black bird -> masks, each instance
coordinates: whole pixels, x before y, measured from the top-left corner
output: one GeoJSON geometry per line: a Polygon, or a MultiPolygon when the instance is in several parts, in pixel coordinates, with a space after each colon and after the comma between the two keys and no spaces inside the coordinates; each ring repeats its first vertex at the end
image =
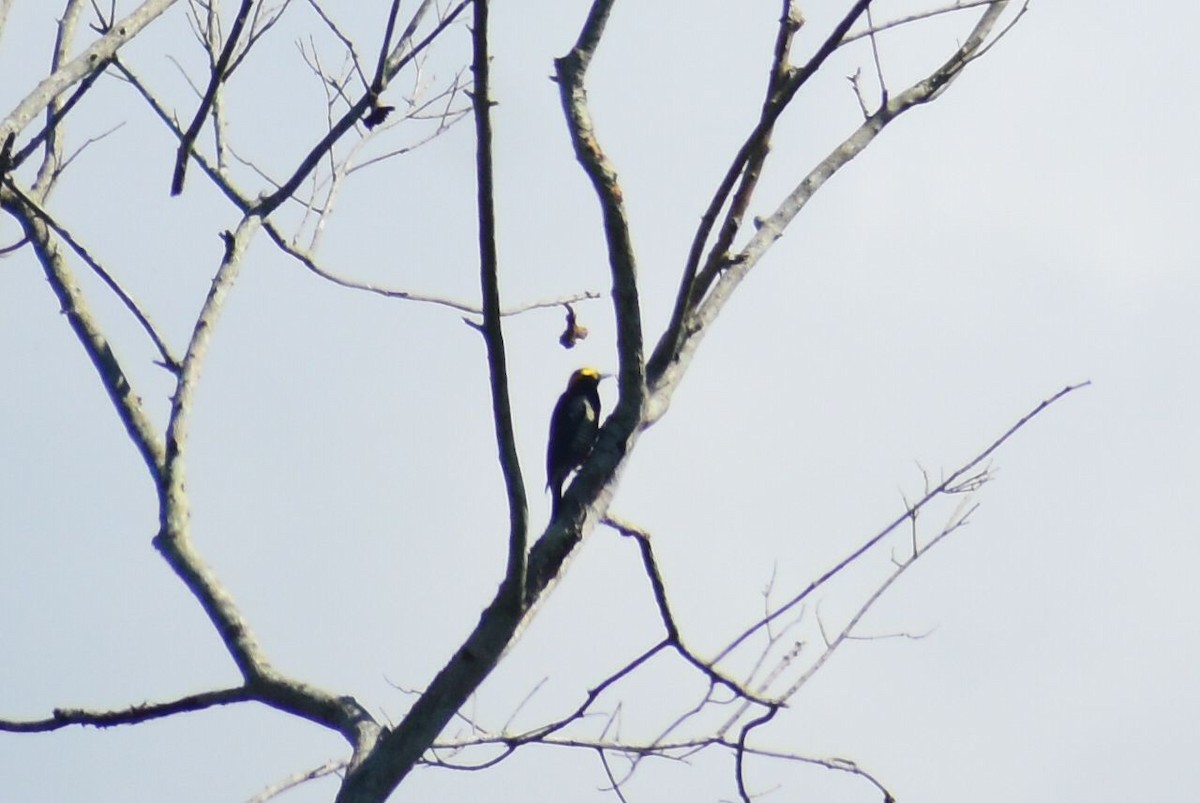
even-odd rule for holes
{"type": "Polygon", "coordinates": [[[547,450],[547,487],[552,493],[552,515],[556,515],[562,500],[562,487],[568,475],[582,464],[590,453],[597,437],[601,409],[598,385],[603,376],[598,370],[586,367],[574,372],[569,379],[567,387],[557,402],[551,418],[547,450]]]}

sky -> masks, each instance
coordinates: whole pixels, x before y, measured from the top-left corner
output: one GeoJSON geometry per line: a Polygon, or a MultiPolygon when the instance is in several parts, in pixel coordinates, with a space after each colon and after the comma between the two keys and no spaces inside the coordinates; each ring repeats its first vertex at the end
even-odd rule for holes
{"type": "MultiPolygon", "coordinates": [[[[862,621],[862,636],[922,635],[848,642],[759,737],[763,746],[855,760],[902,800],[925,803],[1180,800],[1200,784],[1195,723],[1200,717],[1200,592],[1190,576],[1200,561],[1195,512],[1200,276],[1189,238],[1200,187],[1194,10],[1158,1],[1138,6],[1035,0],[1015,28],[935,103],[908,113],[823,188],[739,290],[704,343],[666,417],[640,439],[611,509],[650,531],[685,639],[709,656],[761,613],[766,588],[785,599],[900,514],[924,484],[970,460],[1030,409],[1068,384],[1092,382],[1046,411],[998,452],[972,519],[909,570],[862,621]]],[[[508,517],[493,439],[483,342],[456,311],[336,288],[258,242],[218,326],[197,399],[189,467],[193,536],[280,669],[359,700],[395,722],[473,626],[503,573],[508,517]]],[[[236,671],[201,610],[149,543],[158,526],[152,485],[28,250],[0,260],[0,645],[0,718],[43,718],[55,707],[117,708],[237,683],[236,671]]],[[[695,224],[759,105],[778,3],[618,3],[588,82],[599,137],[618,167],[639,256],[645,330],[662,330],[695,224]]],[[[184,343],[236,215],[194,169],[182,198],[167,195],[175,144],[126,85],[104,78],[70,121],[73,145],[123,124],[75,159],[50,208],[141,301],[178,349],[184,343]]],[[[500,287],[511,304],[609,287],[597,203],[570,150],[551,71],[576,37],[588,4],[562,0],[493,9],[500,287]]],[[[0,736],[0,801],[245,801],[278,779],[346,755],[342,739],[259,706],[237,706],[127,728],[0,736]]],[[[323,237],[321,260],[342,275],[471,302],[478,296],[470,122],[407,155],[352,175],[323,237]]],[[[533,622],[465,712],[487,726],[528,726],[575,707],[589,688],[662,637],[635,545],[597,527],[533,622]]],[[[299,1],[227,87],[231,138],[240,155],[278,176],[321,134],[324,96],[295,45],[315,28],[299,1]]],[[[590,336],[571,352],[558,347],[561,309],[505,319],[515,425],[535,533],[549,517],[541,470],[549,410],[574,367],[617,368],[611,309],[604,299],[578,305],[590,336]]],[[[530,746],[489,772],[416,771],[393,800],[614,801],[594,754],[530,746]]],[[[767,213],[861,118],[845,75],[874,72],[868,49],[841,52],[780,124],[753,214],[767,213]]],[[[196,104],[181,71],[202,82],[204,62],[178,6],[131,46],[126,58],[186,120],[196,104]]],[[[58,5],[15,2],[0,38],[0,108],[7,113],[44,75],[58,5]]],[[[678,662],[656,660],[607,703],[630,739],[654,733],[704,690],[678,662]]],[[[624,790],[629,800],[734,800],[729,760],[716,754],[642,766],[624,790]]],[[[91,275],[81,283],[156,421],[165,421],[170,385],[137,327],[91,275]]],[[[883,72],[897,88],[936,65],[969,30],[969,16],[918,25],[879,40],[883,72]]],[[[761,764],[753,775],[764,800],[878,801],[869,784],[829,769],[761,764]]],[[[835,627],[889,567],[886,550],[823,593],[796,631],[808,650],[820,644],[816,620],[835,627]]],[[[469,53],[460,29],[419,75],[393,84],[391,100],[432,92],[469,53]]],[[[366,54],[377,50],[382,2],[336,12],[366,54]]],[[[808,4],[797,52],[810,53],[843,4],[808,4]]],[[[325,779],[278,799],[330,801],[336,784],[325,779]]],[[[945,505],[920,517],[922,535],[933,536],[953,510],[945,505]]],[[[401,126],[371,148],[410,144],[423,129],[401,126]]],[[[880,1],[880,18],[913,7],[880,1]]]]}

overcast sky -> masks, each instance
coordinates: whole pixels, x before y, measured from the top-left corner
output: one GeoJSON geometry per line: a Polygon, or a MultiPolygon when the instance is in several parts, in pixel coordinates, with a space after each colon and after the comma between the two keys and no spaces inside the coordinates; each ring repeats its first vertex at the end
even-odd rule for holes
{"type": "MultiPolygon", "coordinates": [[[[686,639],[709,655],[762,611],[764,587],[794,593],[901,512],[922,485],[969,460],[1036,404],[1069,383],[1093,382],[1046,412],[999,452],[971,523],[921,560],[862,622],[862,635],[928,634],[848,643],[758,740],[764,746],[855,760],[907,803],[1186,800],[1200,785],[1200,602],[1197,534],[1200,278],[1192,238],[1199,194],[1197,12],[1188,4],[1036,0],[1020,23],[937,102],[906,115],[825,186],[740,289],[702,348],[668,415],[639,442],[612,509],[650,530],[686,639]]],[[[259,242],[218,327],[197,400],[189,474],[195,543],[237,599],[276,666],[397,720],[477,620],[502,574],[508,520],[492,434],[482,340],[455,312],[332,287],[259,242]]],[[[199,607],[149,544],[158,526],[153,487],[28,249],[0,261],[0,717],[46,717],[54,707],[114,708],[234,684],[238,674],[199,607]]],[[[640,261],[645,328],[661,331],[695,224],[758,107],[778,9],[776,0],[653,2],[619,2],[588,82],[599,136],[619,169],[640,261]]],[[[177,349],[184,343],[236,215],[195,170],[181,199],[167,196],[175,143],[124,84],[105,78],[71,118],[72,144],[125,125],[85,151],[67,172],[50,208],[145,304],[177,349]]],[[[570,150],[551,70],[576,37],[587,3],[550,0],[494,8],[495,113],[502,292],[513,303],[609,287],[597,203],[570,150]]],[[[0,736],[0,801],[238,801],[285,776],[346,755],[340,738],[262,707],[243,705],[122,729],[0,736]]],[[[366,280],[473,301],[477,292],[470,123],[407,156],[358,173],[340,199],[320,254],[331,269],[366,280]]],[[[471,715],[498,729],[539,682],[514,724],[528,726],[573,709],[587,689],[662,637],[634,544],[597,528],[515,649],[471,702],[471,715]]],[[[241,154],[278,176],[320,135],[322,94],[294,45],[313,28],[307,5],[298,1],[228,87],[232,139],[241,154]]],[[[549,517],[542,468],[548,414],[570,371],[583,364],[617,368],[610,307],[601,300],[578,307],[591,336],[572,352],[558,347],[562,311],[537,311],[506,321],[516,428],[535,529],[549,517]]],[[[530,747],[488,773],[416,772],[395,800],[614,801],[595,755],[530,747]]],[[[754,215],[768,212],[861,118],[845,75],[874,73],[866,47],[840,53],[780,126],[754,215]]],[[[187,119],[196,103],[169,52],[196,82],[207,78],[180,4],[131,47],[126,59],[187,119]]],[[[0,39],[0,107],[5,113],[43,77],[59,4],[16,2],[0,39]]],[[[658,731],[703,688],[678,662],[661,661],[634,678],[620,696],[622,734],[636,739],[658,731]]],[[[170,383],[134,324],[90,275],[80,279],[156,421],[165,421],[170,383]]],[[[646,765],[627,787],[628,800],[733,800],[729,760],[713,754],[688,765],[646,765]]],[[[938,64],[970,28],[967,16],[880,38],[883,71],[897,89],[938,64]]],[[[758,766],[758,789],[774,800],[878,801],[869,784],[825,769],[758,766]]],[[[821,620],[836,627],[887,564],[887,552],[820,598],[821,620]]],[[[336,10],[365,53],[377,51],[382,1],[336,10]]],[[[809,54],[844,4],[810,3],[797,52],[809,54]]],[[[428,65],[426,92],[469,53],[461,30],[428,65]]],[[[280,799],[326,802],[336,785],[325,779],[280,799]]],[[[952,511],[946,506],[920,519],[931,536],[952,511]]],[[[816,608],[810,608],[800,636],[816,650],[816,608]]],[[[880,19],[913,6],[879,1],[880,19]]]]}

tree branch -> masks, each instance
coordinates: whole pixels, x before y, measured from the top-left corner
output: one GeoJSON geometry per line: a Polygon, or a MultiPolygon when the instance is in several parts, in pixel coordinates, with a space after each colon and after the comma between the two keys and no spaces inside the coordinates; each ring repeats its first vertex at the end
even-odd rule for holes
{"type": "Polygon", "coordinates": [[[154,541],[155,546],[200,602],[247,682],[259,676],[267,663],[256,640],[231,599],[190,544],[189,527],[190,512],[185,483],[185,458],[194,397],[202,366],[219,314],[239,272],[245,252],[261,221],[256,215],[246,215],[234,233],[225,232],[225,253],[196,322],[186,353],[181,363],[166,432],[166,457],[159,487],[160,530],[154,541]]]}
{"type": "MultiPolygon", "coordinates": [[[[693,353],[738,285],[765,254],[818,189],[832,176],[866,148],[886,126],[908,110],[936,99],[982,51],[1009,0],[998,0],[986,8],[969,36],[944,64],[928,76],[894,97],[867,119],[804,178],[771,215],[755,222],[759,229],[743,249],[724,263],[711,288],[703,298],[697,296],[694,310],[690,311],[674,333],[669,329],[660,340],[651,359],[650,380],[653,389],[648,426],[668,408],[671,395],[693,353]]],[[[816,57],[789,79],[787,92],[793,92],[820,65],[816,57]]],[[[822,49],[835,48],[844,34],[841,28],[848,25],[848,16],[822,49]]]]}
{"type": "MultiPolygon", "coordinates": [[[[645,397],[645,372],[636,258],[632,242],[628,216],[614,166],[598,143],[587,102],[584,78],[602,36],[614,0],[595,0],[575,45],[569,53],[555,61],[556,77],[572,143],[577,158],[591,182],[601,206],[613,284],[612,292],[616,321],[618,354],[620,363],[618,404],[613,421],[624,421],[623,428],[635,426],[640,417],[645,397]]],[[[597,444],[598,449],[611,448],[625,439],[618,432],[604,444],[597,444]]]]}
{"type": "Polygon", "coordinates": [[[10,179],[0,185],[0,205],[17,219],[37,255],[51,288],[59,300],[62,311],[96,370],[111,402],[153,479],[158,483],[165,461],[165,448],[142,405],[141,397],[134,391],[121,364],[92,314],[70,267],[50,235],[50,228],[10,179]]]}
{"type": "Polygon", "coordinates": [[[307,782],[339,772],[345,769],[347,762],[343,760],[330,760],[317,767],[296,773],[267,787],[246,802],[249,803],[263,803],[307,782]]]}
{"type": "MultiPolygon", "coordinates": [[[[471,315],[483,316],[483,308],[477,304],[472,304],[445,296],[382,286],[345,277],[321,266],[310,252],[293,245],[272,221],[266,221],[263,228],[276,246],[299,262],[313,274],[340,287],[372,293],[387,298],[404,300],[441,306],[471,315]]],[[[537,309],[553,308],[565,304],[600,298],[600,293],[593,291],[586,291],[561,297],[524,302],[501,308],[499,312],[501,317],[509,317],[537,309]]]]}
{"type": "Polygon", "coordinates": [[[46,719],[25,721],[0,719],[0,732],[50,732],[74,725],[102,728],[143,723],[177,714],[198,711],[216,706],[251,701],[253,697],[245,686],[240,686],[190,695],[172,701],[159,703],[145,703],[118,710],[106,711],[61,708],[55,709],[51,717],[46,719]]]}
{"type": "Polygon", "coordinates": [[[1065,387],[1040,403],[1021,418],[986,448],[956,470],[940,483],[928,491],[902,514],[815,580],[801,592],[744,631],[724,648],[714,661],[718,662],[730,654],[749,637],[807,599],[812,593],[861,557],[935,498],[950,493],[958,492],[964,481],[973,482],[978,478],[973,472],[997,450],[1024,427],[1052,405],[1071,393],[1090,385],[1090,380],[1065,387]]]}
{"type": "Polygon", "coordinates": [[[508,387],[507,361],[501,323],[495,210],[494,205],[488,13],[489,0],[474,0],[473,59],[474,91],[471,95],[475,113],[476,146],[477,205],[483,323],[481,329],[486,345],[496,443],[508,500],[509,520],[508,558],[504,581],[508,600],[515,612],[522,607],[526,571],[528,514],[525,487],[515,441],[508,387]]]}
{"type": "Polygon", "coordinates": [[[995,4],[1001,0],[958,0],[954,3],[896,18],[876,25],[872,22],[864,29],[847,33],[842,39],[838,46],[843,46],[896,27],[900,27],[911,23],[943,15],[976,7],[995,4]]]}
{"type": "MultiPolygon", "coordinates": [[[[310,251],[296,246],[280,229],[276,223],[268,219],[263,222],[264,230],[277,247],[299,262],[312,273],[341,287],[369,292],[385,297],[443,306],[468,314],[482,315],[482,307],[442,296],[397,288],[391,288],[344,277],[322,267],[310,251]]],[[[254,205],[249,194],[238,187],[197,149],[193,149],[192,157],[203,172],[232,204],[242,213],[248,213],[254,205]]],[[[178,139],[184,134],[167,109],[150,91],[142,80],[121,61],[115,60],[114,66],[148,104],[160,120],[178,139]]],[[[600,298],[599,294],[591,290],[565,297],[525,302],[501,309],[502,317],[521,314],[531,310],[558,306],[563,303],[600,298]]]]}
{"type": "MultiPolygon", "coordinates": [[[[648,381],[656,388],[665,376],[670,365],[680,360],[681,342],[688,328],[685,321],[707,292],[707,287],[695,288],[705,246],[721,210],[725,205],[739,177],[748,172],[743,184],[747,195],[735,203],[727,220],[734,228],[717,242],[731,242],[740,221],[739,207],[744,210],[757,179],[753,165],[761,166],[775,122],[792,101],[799,90],[819,69],[825,61],[836,49],[843,36],[865,11],[872,0],[857,0],[805,65],[781,75],[782,63],[773,63],[768,86],[768,96],[759,119],[735,157],[702,217],[687,258],[671,319],[649,362],[648,381]]],[[[786,28],[797,24],[791,4],[786,4],[777,41],[790,45],[786,28]]],[[[711,272],[728,263],[723,251],[715,247],[706,263],[711,272]]]]}
{"type": "Polygon", "coordinates": [[[199,376],[217,320],[241,268],[246,251],[262,220],[256,214],[245,215],[234,232],[225,234],[225,252],[197,320],[178,375],[167,427],[165,459],[158,483],[160,528],[152,543],[200,603],[237,666],[255,699],[340,732],[357,751],[370,750],[381,730],[369,713],[350,696],[338,696],[283,676],[271,666],[248,623],[229,594],[195,548],[190,537],[190,512],[185,480],[188,432],[199,376]]]}
{"type": "Polygon", "coordinates": [[[220,85],[227,78],[229,65],[248,17],[254,0],[242,0],[231,30],[217,59],[211,70],[209,84],[190,124],[185,131],[177,149],[176,159],[171,186],[171,196],[177,196],[182,192],[188,158],[205,119],[213,105],[220,85]]]}
{"type": "Polygon", "coordinates": [[[174,4],[177,0],[147,0],[123,19],[113,25],[111,29],[74,59],[65,64],[39,83],[0,123],[0,143],[4,140],[9,132],[19,132],[38,114],[45,109],[64,91],[110,61],[120,48],[139,33],[142,29],[174,4]]]}
{"type": "Polygon", "coordinates": [[[471,0],[461,0],[424,39],[398,57],[389,58],[380,86],[374,86],[349,108],[327,133],[313,147],[294,172],[279,188],[263,199],[258,208],[264,218],[294,194],[304,180],[327,154],[332,146],[364,116],[385,88],[387,83],[406,65],[441,35],[453,22],[471,0]]]}
{"type": "Polygon", "coordinates": [[[28,212],[38,218],[50,229],[56,233],[113,292],[127,308],[150,338],[162,358],[164,367],[174,371],[178,369],[178,361],[148,316],[139,305],[104,267],[78,241],[32,198],[24,194],[10,179],[7,183],[7,188],[22,201],[28,212]]]}
{"type": "Polygon", "coordinates": [[[767,706],[775,705],[776,701],[760,697],[736,681],[714,668],[713,663],[703,660],[685,645],[666,596],[665,584],[654,555],[649,533],[633,524],[608,514],[603,521],[622,535],[633,539],[638,545],[645,571],[650,582],[661,620],[667,633],[667,641],[682,658],[707,677],[710,683],[724,687],[745,700],[767,706]]]}

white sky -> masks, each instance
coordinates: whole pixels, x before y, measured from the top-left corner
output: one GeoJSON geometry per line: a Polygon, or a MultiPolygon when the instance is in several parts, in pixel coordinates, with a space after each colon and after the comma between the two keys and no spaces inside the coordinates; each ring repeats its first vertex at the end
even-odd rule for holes
{"type": "MultiPolygon", "coordinates": [[[[849,643],[759,740],[764,745],[856,760],[905,801],[944,803],[1181,800],[1200,785],[1200,595],[1192,576],[1200,560],[1195,511],[1200,283],[1191,237],[1199,194],[1196,11],[1181,3],[1109,4],[1039,0],[1011,34],[936,102],[901,119],[823,189],[742,288],[704,345],[668,416],[640,441],[612,510],[650,529],[686,636],[700,653],[712,652],[758,614],[771,573],[781,594],[801,587],[896,515],[922,485],[918,463],[936,477],[971,457],[1039,401],[1070,382],[1093,380],[1004,447],[971,525],[924,558],[864,621],[864,633],[931,632],[925,639],[849,643]]],[[[474,624],[502,573],[507,521],[492,435],[482,342],[453,312],[336,289],[259,244],[219,325],[197,404],[190,469],[194,536],[279,667],[398,719],[412,699],[394,687],[421,688],[474,624]]],[[[152,486],[34,261],[25,251],[0,263],[0,602],[0,717],[44,717],[55,707],[115,708],[236,683],[236,671],[197,605],[149,545],[157,525],[152,486]]],[[[646,331],[660,331],[695,222],[758,105],[778,3],[619,3],[589,85],[600,137],[620,169],[641,264],[646,331]]],[[[572,159],[550,71],[575,38],[586,2],[496,4],[494,59],[502,290],[511,302],[608,287],[596,201],[572,159]]],[[[78,158],[51,208],[144,303],[179,348],[237,217],[193,169],[183,199],[167,197],[174,145],[121,83],[105,79],[70,122],[75,145],[122,121],[125,126],[78,158]]],[[[339,737],[259,707],[235,707],[122,729],[0,736],[0,801],[242,801],[279,778],[345,754],[339,737]]],[[[476,294],[470,128],[463,125],[417,154],[359,174],[341,199],[321,254],[332,269],[361,278],[472,300],[476,294]]],[[[661,636],[634,545],[598,528],[526,634],[472,704],[473,716],[496,728],[543,677],[518,726],[556,715],[661,636]]],[[[312,141],[321,123],[320,95],[292,44],[310,19],[301,2],[228,89],[234,143],[277,175],[312,141]]],[[[536,312],[506,322],[517,430],[534,524],[545,524],[542,463],[547,415],[568,373],[580,363],[616,368],[611,316],[603,300],[579,308],[592,334],[574,353],[559,349],[560,312],[536,312]]],[[[489,773],[416,772],[396,800],[612,801],[594,755],[529,747],[489,773]]],[[[858,119],[845,74],[872,68],[863,49],[840,55],[780,128],[755,214],[766,212],[858,119]]],[[[59,4],[16,2],[0,44],[0,109],[10,109],[43,74],[59,4]]],[[[176,8],[129,52],[129,60],[188,118],[195,102],[165,51],[200,76],[201,59],[176,8]]],[[[736,797],[723,756],[645,767],[626,791],[630,800],[724,800],[736,797]]],[[[698,686],[676,662],[659,661],[624,691],[623,734],[652,733],[698,686]]],[[[80,277],[152,412],[163,421],[168,382],[138,331],[91,277],[80,277]]],[[[881,39],[883,66],[898,86],[939,61],[965,32],[963,18],[881,39]]],[[[776,800],[878,801],[869,785],[825,770],[762,768],[758,787],[776,800]]],[[[383,2],[336,12],[372,53],[383,2]]],[[[836,624],[867,577],[857,575],[822,598],[821,617],[836,624]]],[[[830,4],[807,3],[801,54],[828,30],[830,4]]],[[[328,801],[335,786],[325,780],[281,800],[328,801]]],[[[451,48],[429,69],[444,78],[457,53],[451,48]]],[[[950,509],[939,509],[921,522],[931,533],[950,509]]]]}

